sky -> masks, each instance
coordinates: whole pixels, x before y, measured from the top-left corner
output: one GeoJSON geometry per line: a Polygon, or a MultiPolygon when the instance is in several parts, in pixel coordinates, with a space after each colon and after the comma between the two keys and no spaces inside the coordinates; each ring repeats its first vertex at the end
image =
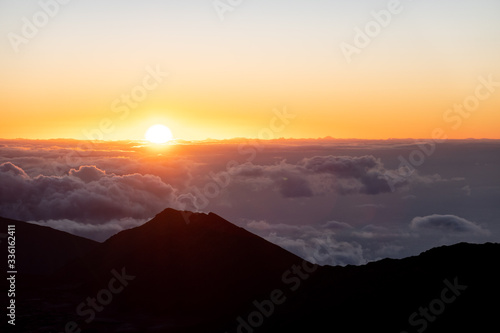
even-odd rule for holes
{"type": "Polygon", "coordinates": [[[386,257],[399,258],[417,254],[432,247],[464,241],[481,243],[500,240],[499,210],[500,90],[500,2],[496,0],[463,1],[397,0],[380,1],[314,0],[192,0],[188,1],[0,0],[0,216],[41,224],[101,241],[122,230],[142,224],[167,207],[214,213],[315,263],[336,265],[361,264],[386,257]],[[164,145],[145,142],[146,131],[153,125],[168,126],[174,139],[164,145]]]}
{"type": "Polygon", "coordinates": [[[272,137],[299,138],[324,137],[374,139],[401,138],[430,138],[437,127],[443,129],[449,138],[500,138],[498,127],[500,116],[500,45],[498,41],[500,2],[493,0],[467,1],[354,1],[245,0],[138,1],[54,0],[26,1],[0,0],[0,110],[1,114],[0,137],[38,139],[62,138],[116,140],[140,140],[149,126],[160,123],[170,127],[175,138],[187,140],[224,139],[239,137],[263,138],[276,109],[286,108],[296,115],[297,120],[272,137]],[[460,112],[460,105],[468,104],[469,109],[460,112]]]}

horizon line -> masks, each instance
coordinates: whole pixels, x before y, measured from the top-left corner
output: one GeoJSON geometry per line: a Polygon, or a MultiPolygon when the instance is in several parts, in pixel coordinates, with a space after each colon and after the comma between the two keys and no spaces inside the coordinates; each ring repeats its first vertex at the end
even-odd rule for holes
{"type": "Polygon", "coordinates": [[[407,137],[403,138],[337,138],[329,136],[324,137],[310,138],[302,137],[298,138],[294,137],[285,137],[269,139],[263,139],[256,137],[236,137],[220,139],[213,138],[197,139],[189,139],[177,138],[161,144],[152,143],[144,139],[130,139],[98,140],[80,139],[59,137],[57,138],[4,138],[0,137],[0,141],[71,141],[84,142],[107,143],[134,142],[139,143],[143,143],[151,145],[170,145],[178,143],[196,143],[237,141],[246,140],[269,142],[284,141],[336,141],[397,141],[420,140],[440,142],[453,141],[500,141],[500,138],[476,138],[472,137],[466,138],[454,138],[438,139],[422,137],[418,138],[407,137]]]}

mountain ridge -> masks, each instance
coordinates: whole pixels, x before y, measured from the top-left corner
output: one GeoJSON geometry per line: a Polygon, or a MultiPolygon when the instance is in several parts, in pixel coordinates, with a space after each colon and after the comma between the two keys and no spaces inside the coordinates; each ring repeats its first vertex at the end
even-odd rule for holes
{"type": "Polygon", "coordinates": [[[36,224],[0,217],[0,224],[2,231],[7,229],[7,225],[16,225],[16,250],[18,270],[26,274],[35,275],[49,275],[61,268],[70,261],[82,256],[99,244],[98,242],[49,227],[36,224]],[[65,251],[61,254],[60,247],[65,247],[65,251]],[[36,251],[28,250],[35,247],[36,251]]]}
{"type": "MultiPolygon", "coordinates": [[[[384,330],[388,332],[415,332],[425,326],[425,332],[450,332],[466,328],[470,330],[485,329],[492,324],[499,307],[488,306],[487,297],[500,297],[496,284],[500,277],[495,265],[500,255],[500,244],[493,243],[477,244],[462,243],[429,249],[416,256],[399,259],[385,259],[359,266],[316,266],[213,213],[195,213],[166,209],[143,225],[119,232],[102,243],[90,242],[84,254],[64,250],[81,242],[81,238],[48,228],[43,230],[49,237],[40,237],[40,226],[25,226],[26,222],[2,219],[6,223],[14,223],[25,239],[35,239],[37,246],[62,236],[66,241],[58,243],[51,255],[72,253],[74,257],[54,272],[37,272],[42,278],[20,280],[19,311],[28,314],[24,321],[25,331],[60,332],[66,322],[75,322],[83,332],[210,332],[245,333],[322,331],[326,328],[342,331],[384,330]],[[94,317],[79,315],[76,309],[82,305],[88,315],[92,309],[85,303],[90,295],[97,298],[118,282],[123,281],[123,288],[99,311],[94,311],[94,317]],[[418,308],[439,302],[447,307],[432,321],[423,321],[418,308]],[[467,286],[450,305],[438,300],[442,291],[450,285],[467,286]],[[415,313],[414,322],[408,319],[415,313]]],[[[46,253],[26,243],[22,246],[34,257],[46,253]]]]}

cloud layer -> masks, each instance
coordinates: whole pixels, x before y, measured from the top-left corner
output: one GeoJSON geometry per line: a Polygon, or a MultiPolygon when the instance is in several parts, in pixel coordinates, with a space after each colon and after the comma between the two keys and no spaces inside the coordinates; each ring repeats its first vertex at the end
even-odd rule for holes
{"type": "Polygon", "coordinates": [[[296,226],[280,224],[271,224],[264,221],[251,221],[244,224],[247,229],[288,250],[312,262],[324,265],[357,265],[387,257],[399,257],[399,253],[405,253],[404,249],[410,247],[418,247],[424,238],[430,247],[453,243],[466,239],[478,241],[486,241],[492,232],[475,223],[453,215],[440,215],[434,214],[426,217],[416,217],[409,223],[398,228],[388,228],[383,226],[367,225],[356,227],[344,222],[330,221],[320,225],[308,226],[296,226]],[[431,232],[432,237],[428,237],[431,232]]]}
{"type": "Polygon", "coordinates": [[[31,177],[21,168],[9,162],[0,164],[0,182],[2,186],[0,193],[0,214],[6,216],[24,220],[60,220],[65,219],[90,224],[102,224],[114,219],[130,218],[143,219],[151,216],[168,206],[172,206],[175,201],[175,190],[169,185],[164,183],[158,176],[152,175],[131,174],[121,175],[109,174],[95,166],[81,166],[77,169],[70,169],[68,175],[60,176],[46,176],[42,175],[31,177]]]}
{"type": "Polygon", "coordinates": [[[167,207],[213,212],[309,260],[322,264],[359,264],[386,257],[403,257],[417,254],[432,247],[462,241],[475,242],[500,241],[500,226],[496,218],[500,213],[497,203],[500,193],[498,170],[500,166],[500,142],[451,142],[438,145],[435,153],[411,172],[400,165],[400,156],[409,156],[419,145],[409,141],[311,140],[277,140],[265,143],[241,139],[227,142],[186,143],[155,149],[132,142],[95,142],[85,145],[73,140],[0,140],[0,216],[30,221],[98,240],[103,240],[121,230],[139,225],[167,207]]]}
{"type": "Polygon", "coordinates": [[[421,176],[416,172],[410,175],[400,170],[387,170],[381,160],[369,155],[357,157],[347,156],[317,156],[302,159],[295,164],[291,164],[284,161],[273,165],[257,165],[250,163],[241,164],[228,170],[230,174],[241,179],[248,179],[265,184],[273,185],[278,189],[282,196],[287,198],[300,197],[309,197],[331,191],[335,191],[340,194],[365,194],[374,195],[391,192],[408,186],[412,183],[430,183],[442,180],[439,175],[421,176]]]}

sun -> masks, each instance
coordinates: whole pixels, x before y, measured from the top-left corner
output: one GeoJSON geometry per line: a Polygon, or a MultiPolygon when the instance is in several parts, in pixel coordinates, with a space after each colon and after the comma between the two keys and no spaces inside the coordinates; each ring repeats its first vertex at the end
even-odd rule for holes
{"type": "Polygon", "coordinates": [[[152,126],[146,131],[145,135],[145,139],[151,142],[151,143],[160,144],[165,143],[172,140],[173,136],[171,130],[167,127],[163,125],[159,124],[157,124],[152,126]]]}

